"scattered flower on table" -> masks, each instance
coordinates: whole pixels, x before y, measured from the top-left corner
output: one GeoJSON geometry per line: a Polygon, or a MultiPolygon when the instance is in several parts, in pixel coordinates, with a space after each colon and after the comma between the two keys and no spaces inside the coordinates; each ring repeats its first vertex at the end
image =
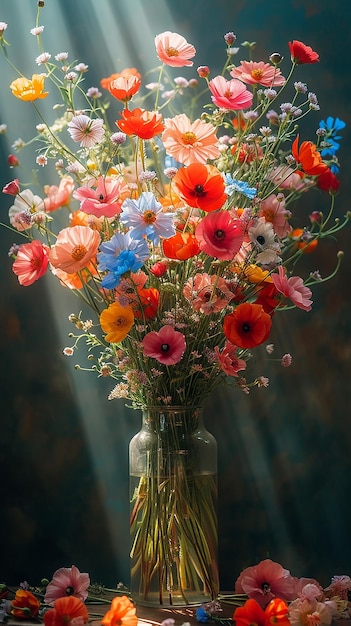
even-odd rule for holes
{"type": "Polygon", "coordinates": [[[83,626],[83,624],[87,623],[89,618],[88,610],[85,604],[78,598],[74,596],[70,596],[68,597],[60,597],[54,601],[54,606],[44,612],[43,620],[45,626],[83,626]]]}
{"type": "Polygon", "coordinates": [[[76,566],[72,565],[70,568],[64,567],[57,569],[53,575],[52,580],[47,584],[44,600],[45,604],[50,604],[59,598],[69,596],[74,596],[83,601],[85,601],[88,595],[88,591],[90,584],[90,579],[89,574],[80,572],[76,566]]]}

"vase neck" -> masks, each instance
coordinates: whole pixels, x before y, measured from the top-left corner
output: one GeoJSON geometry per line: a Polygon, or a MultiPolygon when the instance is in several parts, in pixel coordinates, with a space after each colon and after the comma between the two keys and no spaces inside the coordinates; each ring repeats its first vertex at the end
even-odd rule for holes
{"type": "Polygon", "coordinates": [[[143,410],[143,426],[155,432],[161,433],[171,428],[177,428],[184,429],[188,431],[193,431],[203,424],[203,412],[202,407],[191,407],[173,406],[169,407],[153,406],[143,410]]]}

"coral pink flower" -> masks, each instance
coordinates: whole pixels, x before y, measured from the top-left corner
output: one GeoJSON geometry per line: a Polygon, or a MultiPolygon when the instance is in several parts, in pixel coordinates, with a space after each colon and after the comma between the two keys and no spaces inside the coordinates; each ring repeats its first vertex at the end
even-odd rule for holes
{"type": "Polygon", "coordinates": [[[259,217],[264,217],[266,221],[271,223],[275,232],[279,238],[283,238],[292,230],[288,220],[291,214],[285,207],[285,199],[283,195],[278,196],[274,194],[272,194],[261,202],[259,213],[258,212],[259,217]]]}
{"type": "Polygon", "coordinates": [[[43,617],[45,626],[82,626],[87,622],[89,617],[87,608],[83,602],[79,598],[71,596],[72,597],[61,597],[54,601],[54,608],[50,608],[45,612],[43,617]]]}
{"type": "Polygon", "coordinates": [[[219,365],[226,375],[231,376],[237,376],[238,372],[246,369],[246,364],[245,360],[238,358],[237,353],[237,347],[227,340],[221,353],[216,345],[215,352],[219,365]]]}
{"type": "Polygon", "coordinates": [[[89,263],[97,253],[101,239],[100,235],[96,230],[92,230],[89,226],[84,226],[76,225],[76,226],[64,228],[59,233],[55,244],[50,251],[50,262],[56,268],[61,269],[67,273],[72,274],[87,267],[89,263]]]}
{"type": "Polygon", "coordinates": [[[292,42],[288,42],[289,47],[291,55],[291,59],[294,63],[299,64],[314,63],[319,62],[319,57],[318,53],[314,52],[312,48],[301,42],[297,40],[293,40],[292,42]]]}
{"type": "Polygon", "coordinates": [[[84,186],[77,189],[73,192],[73,197],[80,201],[80,210],[88,214],[92,214],[98,217],[113,217],[120,214],[123,201],[130,195],[129,187],[124,181],[122,177],[113,178],[99,176],[96,188],[89,186],[84,186]]]}
{"type": "Polygon", "coordinates": [[[268,63],[251,61],[241,61],[241,66],[234,68],[230,73],[231,77],[238,79],[247,84],[259,84],[266,87],[281,86],[287,81],[281,74],[281,71],[277,68],[268,63]]]}
{"type": "Polygon", "coordinates": [[[59,186],[45,186],[44,190],[48,197],[43,200],[46,213],[47,212],[51,212],[59,208],[68,204],[69,200],[74,188],[74,181],[70,176],[66,176],[61,179],[59,186]]]}
{"type": "Polygon", "coordinates": [[[200,245],[200,249],[209,255],[222,260],[229,260],[233,259],[240,249],[243,242],[244,232],[240,220],[236,218],[233,219],[227,211],[217,211],[206,215],[202,221],[197,225],[195,233],[197,239],[200,245]]]}
{"type": "Polygon", "coordinates": [[[305,189],[307,190],[311,185],[311,181],[303,178],[297,173],[289,167],[284,165],[280,165],[275,169],[271,172],[270,179],[274,184],[278,185],[280,189],[293,189],[297,191],[302,191],[305,189]]]}
{"type": "Polygon", "coordinates": [[[167,153],[179,162],[185,165],[188,165],[195,162],[206,163],[207,159],[215,159],[221,154],[217,146],[218,142],[215,127],[211,124],[198,119],[192,123],[186,114],[180,114],[164,120],[165,130],[162,135],[162,141],[167,153]]]}
{"type": "Polygon", "coordinates": [[[5,194],[16,196],[20,191],[19,179],[16,178],[8,183],[3,187],[2,192],[5,194]]]}
{"type": "Polygon", "coordinates": [[[209,314],[223,310],[227,305],[233,294],[229,290],[224,279],[216,275],[210,275],[206,273],[199,273],[189,279],[186,283],[183,290],[184,297],[189,301],[194,309],[204,314],[209,314]]]}
{"type": "Polygon", "coordinates": [[[291,575],[289,571],[285,569],[278,563],[274,562],[270,559],[266,559],[254,566],[246,568],[242,571],[235,584],[235,593],[246,593],[250,598],[256,600],[261,607],[265,608],[272,599],[276,597],[288,601],[292,600],[294,596],[294,588],[295,580],[291,575]]]}
{"type": "Polygon", "coordinates": [[[43,276],[47,271],[49,260],[49,247],[43,244],[38,240],[34,240],[29,243],[21,245],[17,253],[17,255],[12,267],[13,272],[17,275],[20,284],[24,286],[28,286],[43,276]]]}
{"type": "Polygon", "coordinates": [[[294,276],[289,278],[286,275],[283,267],[279,265],[278,274],[274,272],[271,276],[277,290],[292,301],[295,306],[309,312],[312,307],[312,302],[311,298],[312,294],[311,290],[305,286],[303,280],[299,277],[294,276]]]}
{"type": "Polygon", "coordinates": [[[249,92],[241,81],[234,78],[228,81],[222,76],[218,76],[209,81],[209,88],[212,94],[211,98],[215,105],[222,109],[235,110],[239,110],[247,108],[251,106],[253,98],[253,94],[249,92]]]}
{"type": "Polygon", "coordinates": [[[143,346],[144,355],[151,357],[166,365],[174,365],[180,361],[186,348],[185,338],[183,334],[175,330],[170,326],[162,326],[158,332],[154,331],[149,332],[144,338],[142,342],[143,346]]]}
{"type": "Polygon", "coordinates": [[[155,43],[157,55],[161,62],[169,66],[176,67],[192,66],[193,62],[189,60],[195,56],[196,50],[194,46],[188,43],[184,37],[176,33],[165,31],[155,37],[155,43]]]}
{"type": "Polygon", "coordinates": [[[108,89],[113,96],[117,99],[121,101],[126,102],[130,100],[139,90],[141,85],[141,79],[137,75],[133,74],[134,75],[122,75],[111,81],[108,86],[108,89]]]}
{"type": "Polygon", "coordinates": [[[335,617],[337,613],[336,608],[336,603],[330,603],[311,601],[304,599],[297,598],[290,603],[289,608],[289,621],[292,626],[301,626],[301,624],[305,624],[323,626],[328,626],[332,623],[333,613],[335,617]]]}
{"type": "Polygon", "coordinates": [[[68,568],[63,567],[55,571],[51,582],[47,585],[44,600],[45,604],[51,604],[58,598],[69,596],[74,596],[83,601],[85,601],[88,595],[88,590],[90,583],[90,579],[88,573],[81,573],[76,566],[72,565],[72,567],[68,568]]]}

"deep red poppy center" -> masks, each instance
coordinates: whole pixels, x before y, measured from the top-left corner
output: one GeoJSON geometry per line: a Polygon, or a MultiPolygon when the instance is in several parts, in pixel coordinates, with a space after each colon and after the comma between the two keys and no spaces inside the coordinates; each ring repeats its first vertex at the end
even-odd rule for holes
{"type": "Polygon", "coordinates": [[[161,351],[164,352],[168,352],[170,349],[170,345],[166,343],[162,343],[164,344],[161,344],[161,351]]]}
{"type": "MultiPolygon", "coordinates": [[[[251,328],[250,324],[247,322],[246,322],[242,324],[242,331],[246,333],[250,332],[251,328]]],[[[264,590],[263,586],[268,584],[267,583],[263,583],[262,586],[263,592],[264,590]]]]}
{"type": "Polygon", "coordinates": [[[204,186],[200,184],[196,184],[194,189],[195,195],[195,196],[199,197],[203,197],[206,196],[206,193],[204,189],[204,186]]]}

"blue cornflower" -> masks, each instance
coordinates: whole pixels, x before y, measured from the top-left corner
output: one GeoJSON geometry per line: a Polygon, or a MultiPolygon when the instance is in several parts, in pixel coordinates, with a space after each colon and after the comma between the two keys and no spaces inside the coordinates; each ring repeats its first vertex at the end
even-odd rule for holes
{"type": "Polygon", "coordinates": [[[327,143],[327,147],[323,148],[320,153],[323,158],[330,157],[334,156],[339,149],[341,144],[336,141],[343,137],[337,133],[344,128],[345,128],[346,124],[345,122],[336,117],[329,116],[326,120],[322,120],[319,124],[319,128],[323,129],[325,133],[323,141],[327,143]]]}
{"type": "Polygon", "coordinates": [[[127,198],[122,205],[122,212],[119,220],[130,228],[130,236],[134,239],[141,240],[145,234],[151,241],[157,244],[160,237],[169,238],[175,235],[175,229],[173,215],[169,213],[164,213],[162,205],[156,199],[152,192],[143,192],[137,200],[127,198]]]}
{"type": "Polygon", "coordinates": [[[102,287],[109,289],[113,289],[119,284],[121,276],[128,271],[134,272],[142,267],[144,261],[149,258],[149,251],[147,243],[145,240],[138,241],[131,238],[129,234],[115,233],[110,240],[101,244],[99,254],[97,255],[99,271],[106,271],[108,272],[102,281],[102,287]]]}
{"type": "Polygon", "coordinates": [[[247,182],[238,180],[232,178],[230,174],[225,174],[226,185],[225,192],[230,196],[233,192],[238,192],[250,199],[253,199],[256,195],[258,190],[254,187],[250,187],[247,182]]]}
{"type": "Polygon", "coordinates": [[[201,606],[196,609],[196,621],[201,623],[205,623],[209,621],[210,617],[206,610],[201,606]]]}

